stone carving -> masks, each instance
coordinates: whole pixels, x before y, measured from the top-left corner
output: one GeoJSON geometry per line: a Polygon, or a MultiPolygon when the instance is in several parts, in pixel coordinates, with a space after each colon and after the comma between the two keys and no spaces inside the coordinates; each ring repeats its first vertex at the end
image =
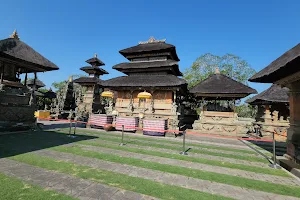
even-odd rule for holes
{"type": "Polygon", "coordinates": [[[108,106],[104,108],[106,112],[106,114],[110,114],[108,115],[112,114],[113,108],[113,101],[111,100],[110,99],[109,104],[108,106]]]}
{"type": "Polygon", "coordinates": [[[173,102],[172,104],[171,113],[177,115],[177,109],[178,107],[176,103],[177,102],[173,102]]]}

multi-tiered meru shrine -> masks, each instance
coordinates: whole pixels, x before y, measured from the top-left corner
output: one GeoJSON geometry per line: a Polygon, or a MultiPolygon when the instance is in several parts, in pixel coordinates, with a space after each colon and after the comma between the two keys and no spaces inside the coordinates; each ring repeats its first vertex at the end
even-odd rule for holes
{"type": "MultiPolygon", "coordinates": [[[[123,120],[135,118],[134,123],[140,122],[140,126],[147,127],[148,122],[147,120],[157,120],[156,127],[159,129],[159,121],[163,121],[161,128],[169,127],[170,128],[178,128],[178,115],[184,114],[178,109],[180,102],[179,97],[185,94],[187,90],[187,82],[177,76],[182,76],[178,66],[179,59],[177,55],[175,46],[167,43],[163,40],[155,40],[152,36],[148,41],[139,43],[138,45],[118,51],[131,62],[120,63],[114,66],[113,68],[127,75],[110,79],[103,83],[105,87],[116,92],[118,94],[115,98],[115,109],[118,113],[119,120],[123,120]]],[[[150,124],[156,121],[151,121],[150,124]]]]}
{"type": "Polygon", "coordinates": [[[103,89],[102,84],[103,81],[100,78],[101,75],[108,74],[108,72],[100,67],[105,65],[97,56],[95,53],[94,57],[87,60],[86,61],[90,66],[81,67],[80,69],[88,74],[88,77],[81,77],[73,81],[76,83],[80,84],[82,88],[82,92],[83,98],[81,102],[77,102],[78,106],[78,110],[79,112],[83,112],[87,115],[90,115],[92,113],[103,113],[104,111],[103,105],[101,104],[100,95],[103,89]]]}

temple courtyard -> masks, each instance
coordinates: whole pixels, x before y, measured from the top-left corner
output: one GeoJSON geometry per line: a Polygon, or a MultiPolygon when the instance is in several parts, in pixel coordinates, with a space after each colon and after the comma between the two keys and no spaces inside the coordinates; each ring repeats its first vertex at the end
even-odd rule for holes
{"type": "MultiPolygon", "coordinates": [[[[216,199],[273,199],[300,199],[300,181],[292,175],[282,169],[273,169],[268,166],[269,162],[267,158],[271,159],[271,143],[262,143],[258,145],[253,142],[222,138],[187,135],[186,144],[186,151],[189,155],[180,155],[182,148],[182,137],[173,138],[169,137],[162,138],[146,136],[125,132],[124,139],[125,146],[121,146],[121,132],[106,132],[102,130],[77,128],[75,137],[68,137],[69,129],[63,127],[59,129],[52,129],[12,134],[2,135],[0,143],[0,194],[3,199],[128,199],[216,199]]],[[[278,144],[278,155],[285,148],[284,144],[278,144]]]]}

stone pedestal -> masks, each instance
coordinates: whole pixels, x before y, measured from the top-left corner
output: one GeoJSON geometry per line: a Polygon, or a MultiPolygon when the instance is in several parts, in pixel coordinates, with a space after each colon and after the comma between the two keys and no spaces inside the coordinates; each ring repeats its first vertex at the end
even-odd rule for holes
{"type": "Polygon", "coordinates": [[[287,152],[290,157],[294,159],[298,162],[300,162],[300,81],[297,81],[290,84],[289,85],[290,91],[289,95],[290,107],[290,128],[288,129],[287,136],[287,152]]]}

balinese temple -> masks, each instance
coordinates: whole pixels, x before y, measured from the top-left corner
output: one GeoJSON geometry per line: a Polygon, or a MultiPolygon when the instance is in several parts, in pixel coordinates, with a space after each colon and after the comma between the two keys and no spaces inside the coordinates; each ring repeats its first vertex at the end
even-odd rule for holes
{"type": "MultiPolygon", "coordinates": [[[[130,61],[115,65],[113,68],[127,75],[110,79],[104,82],[105,87],[117,93],[115,97],[115,103],[114,110],[118,115],[116,123],[121,124],[125,123],[131,126],[137,126],[147,128],[154,128],[162,130],[169,128],[174,129],[178,129],[178,115],[183,114],[183,109],[178,109],[180,102],[180,97],[187,93],[187,82],[177,76],[183,76],[179,69],[178,62],[180,61],[177,55],[175,46],[167,43],[163,40],[155,40],[152,36],[148,41],[142,42],[135,46],[121,50],[118,52],[130,61]]],[[[163,135],[161,132],[150,132],[144,131],[144,134],[163,135]]]]}
{"type": "Polygon", "coordinates": [[[245,97],[251,94],[257,93],[256,89],[251,88],[224,75],[220,73],[218,67],[215,74],[211,75],[207,78],[195,86],[189,92],[193,94],[202,102],[202,107],[199,119],[194,122],[193,129],[199,132],[214,134],[226,135],[235,136],[244,136],[247,131],[246,128],[247,125],[251,125],[252,122],[239,121],[237,113],[235,111],[235,101],[245,97]],[[220,106],[220,103],[216,103],[217,101],[221,101],[228,106],[220,106]]]}
{"type": "Polygon", "coordinates": [[[21,41],[16,31],[8,38],[0,41],[0,94],[0,131],[19,130],[33,126],[35,121],[34,114],[36,107],[36,100],[34,92],[31,92],[27,87],[27,76],[30,72],[34,74],[33,87],[35,91],[36,86],[37,72],[44,72],[54,70],[58,70],[58,67],[41,55],[28,45],[21,41]],[[23,85],[21,82],[20,75],[25,73],[25,80],[23,85]]]}
{"type": "Polygon", "coordinates": [[[300,66],[300,43],[282,55],[266,67],[249,79],[249,81],[255,82],[268,83],[275,83],[284,87],[289,88],[289,94],[290,122],[290,126],[287,132],[287,153],[289,158],[297,162],[300,162],[300,66]]]}
{"type": "Polygon", "coordinates": [[[102,82],[103,82],[100,78],[101,75],[108,74],[108,72],[100,67],[105,65],[97,56],[95,53],[94,57],[87,60],[85,61],[91,66],[85,66],[80,68],[80,71],[81,70],[88,74],[88,76],[86,77],[81,77],[79,78],[74,80],[74,82],[80,84],[82,88],[82,93],[83,99],[79,100],[77,98],[78,111],[84,112],[88,115],[92,113],[104,113],[104,108],[101,102],[100,95],[102,93],[103,89],[102,82]],[[78,101],[82,101],[80,102],[78,104],[78,101]]]}

